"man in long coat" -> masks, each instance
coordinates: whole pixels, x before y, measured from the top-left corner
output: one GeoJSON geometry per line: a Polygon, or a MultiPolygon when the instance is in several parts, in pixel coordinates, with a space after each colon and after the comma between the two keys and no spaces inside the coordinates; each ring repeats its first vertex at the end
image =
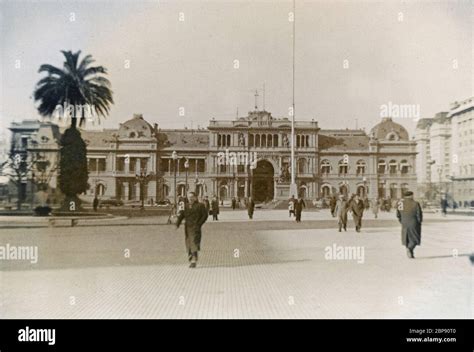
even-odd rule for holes
{"type": "Polygon", "coordinates": [[[360,232],[363,213],[365,208],[364,203],[360,198],[358,195],[354,195],[354,196],[351,202],[350,201],[349,209],[352,213],[353,219],[355,224],[355,228],[357,232],[360,232]]]}
{"type": "Polygon", "coordinates": [[[341,194],[340,196],[339,194],[339,200],[337,200],[335,208],[334,213],[338,220],[339,230],[339,232],[341,232],[341,228],[344,228],[344,231],[347,231],[347,218],[348,204],[344,197],[345,196],[341,194]]]}
{"type": "Polygon", "coordinates": [[[185,242],[188,255],[188,259],[190,263],[190,268],[195,268],[198,260],[198,252],[200,251],[201,237],[202,235],[201,228],[208,218],[208,214],[204,204],[198,202],[197,195],[193,192],[189,192],[188,195],[189,202],[185,208],[185,210],[180,213],[177,220],[176,226],[178,229],[184,218],[185,221],[185,242]]]}
{"type": "Polygon", "coordinates": [[[250,196],[247,205],[249,219],[253,219],[253,216],[255,207],[255,203],[251,197],[250,196]]]}
{"type": "Polygon", "coordinates": [[[303,197],[299,197],[295,204],[295,208],[296,222],[301,222],[301,216],[303,209],[306,206],[304,200],[301,198],[303,197]]]}
{"type": "Polygon", "coordinates": [[[407,249],[407,255],[410,259],[414,259],[414,250],[416,246],[421,244],[421,228],[423,217],[422,209],[419,203],[413,199],[413,192],[408,191],[404,193],[404,198],[399,201],[397,208],[397,217],[402,226],[401,237],[402,243],[407,249]]]}

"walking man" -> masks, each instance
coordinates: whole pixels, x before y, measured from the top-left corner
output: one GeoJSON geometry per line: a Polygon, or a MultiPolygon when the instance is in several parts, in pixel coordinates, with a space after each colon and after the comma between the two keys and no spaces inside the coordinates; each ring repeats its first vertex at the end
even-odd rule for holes
{"type": "Polygon", "coordinates": [[[356,232],[360,232],[361,226],[361,222],[364,210],[364,204],[362,200],[360,198],[358,194],[354,195],[352,200],[350,203],[350,210],[352,211],[352,215],[354,220],[356,232]]]}
{"type": "Polygon", "coordinates": [[[232,208],[232,210],[235,210],[237,202],[235,197],[233,197],[231,202],[232,208]]]}
{"type": "Polygon", "coordinates": [[[334,212],[338,220],[339,230],[340,233],[342,228],[346,231],[347,231],[347,216],[348,206],[347,202],[344,198],[344,195],[340,194],[342,195],[339,195],[339,200],[337,200],[334,212]]]}
{"type": "Polygon", "coordinates": [[[211,202],[211,212],[213,216],[213,221],[214,221],[218,220],[219,208],[219,204],[216,196],[214,196],[211,202]]]}
{"type": "Polygon", "coordinates": [[[336,207],[337,200],[335,196],[333,196],[335,195],[331,196],[329,203],[331,213],[332,217],[335,217],[336,215],[335,211],[336,207]]]}
{"type": "Polygon", "coordinates": [[[253,216],[255,207],[255,203],[251,197],[250,196],[247,205],[249,219],[253,219],[253,216]]]}
{"type": "Polygon", "coordinates": [[[401,237],[402,243],[407,249],[407,257],[414,260],[414,250],[416,246],[421,244],[421,226],[423,218],[422,210],[420,204],[413,199],[413,192],[408,191],[404,193],[404,198],[399,201],[397,208],[397,217],[402,226],[401,237]]]}
{"type": "Polygon", "coordinates": [[[185,241],[188,258],[190,264],[189,268],[195,268],[198,260],[198,253],[200,250],[201,238],[202,234],[201,229],[202,225],[206,222],[208,215],[204,204],[198,202],[195,192],[188,192],[188,198],[189,202],[184,211],[180,213],[177,220],[176,226],[177,230],[184,218],[185,222],[185,241]]]}
{"type": "Polygon", "coordinates": [[[378,198],[374,198],[372,201],[371,208],[372,206],[372,211],[374,215],[375,219],[377,219],[379,210],[379,206],[380,206],[378,198]]]}
{"type": "Polygon", "coordinates": [[[299,198],[296,203],[295,206],[296,222],[301,222],[301,216],[303,209],[304,207],[305,209],[305,203],[301,196],[299,198]]]}
{"type": "Polygon", "coordinates": [[[441,199],[441,208],[443,216],[446,216],[447,214],[448,202],[446,194],[442,194],[441,199]]]}

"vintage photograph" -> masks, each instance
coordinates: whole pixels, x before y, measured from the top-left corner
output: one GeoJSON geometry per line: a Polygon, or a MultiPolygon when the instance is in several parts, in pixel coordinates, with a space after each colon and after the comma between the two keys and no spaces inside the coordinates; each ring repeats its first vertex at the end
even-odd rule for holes
{"type": "MultiPolygon", "coordinates": [[[[184,1],[147,0],[31,1],[0,0],[0,319],[473,319],[474,119],[473,60],[473,1],[264,0],[184,1]]],[[[55,335],[41,334],[30,326],[19,332],[18,340],[54,344],[55,335]]]]}

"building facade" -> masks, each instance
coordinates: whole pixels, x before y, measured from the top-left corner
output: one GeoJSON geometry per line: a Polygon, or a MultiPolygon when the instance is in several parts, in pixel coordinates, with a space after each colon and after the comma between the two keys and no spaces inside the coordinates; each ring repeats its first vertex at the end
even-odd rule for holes
{"type": "Polygon", "coordinates": [[[474,156],[474,97],[458,102],[454,102],[448,112],[440,112],[432,118],[421,119],[417,125],[415,136],[417,144],[417,174],[420,194],[428,198],[435,198],[442,193],[447,193],[450,199],[462,204],[469,203],[474,200],[474,156]]]}
{"type": "MultiPolygon", "coordinates": [[[[89,170],[89,189],[83,197],[90,200],[96,195],[103,199],[114,198],[129,202],[139,201],[142,195],[146,202],[168,199],[173,201],[175,197],[186,193],[186,189],[196,191],[199,197],[216,195],[221,199],[252,197],[259,202],[287,199],[290,195],[291,146],[291,121],[287,118],[274,118],[270,112],[254,110],[244,117],[239,117],[234,120],[211,120],[207,129],[162,130],[156,124],[152,126],[138,113],[117,128],[95,131],[82,130],[81,134],[87,146],[89,170]]],[[[416,190],[416,143],[410,139],[405,128],[389,119],[385,118],[368,133],[362,130],[322,130],[316,121],[295,121],[295,167],[298,195],[308,199],[317,199],[341,193],[348,196],[355,193],[372,198],[400,198],[404,190],[416,190]]],[[[40,123],[28,148],[29,153],[40,153],[50,161],[50,166],[57,165],[59,128],[51,123],[40,123]]],[[[55,189],[55,176],[49,180],[52,193],[55,189]]]]}

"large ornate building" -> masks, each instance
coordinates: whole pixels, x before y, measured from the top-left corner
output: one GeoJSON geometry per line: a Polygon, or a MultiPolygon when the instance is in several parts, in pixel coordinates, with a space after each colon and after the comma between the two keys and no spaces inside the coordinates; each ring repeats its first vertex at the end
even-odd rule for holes
{"type": "MultiPolygon", "coordinates": [[[[156,124],[152,126],[139,114],[119,125],[119,129],[108,129],[100,131],[81,130],[88,149],[89,175],[89,190],[85,196],[91,198],[96,194],[102,198],[114,198],[126,201],[138,201],[142,193],[146,201],[168,199],[173,200],[176,194],[184,194],[186,189],[195,190],[199,196],[217,195],[224,200],[233,197],[253,197],[259,202],[289,198],[291,122],[288,118],[274,118],[268,111],[252,111],[245,117],[240,117],[233,120],[211,120],[207,129],[161,130],[156,124]],[[137,176],[147,176],[145,182],[137,176]]],[[[372,198],[400,198],[404,189],[416,190],[416,176],[415,169],[416,143],[410,140],[407,131],[389,118],[385,118],[367,134],[362,130],[322,130],[316,121],[295,121],[295,161],[296,181],[299,194],[308,199],[315,199],[340,193],[347,194],[355,193],[372,198]]],[[[49,165],[53,170],[57,160],[59,135],[57,126],[51,123],[38,123],[37,131],[28,138],[28,152],[39,153],[49,160],[49,165]]],[[[21,137],[18,124],[12,127],[13,141],[21,137]]],[[[51,198],[56,191],[55,177],[50,178],[51,198]]]]}

